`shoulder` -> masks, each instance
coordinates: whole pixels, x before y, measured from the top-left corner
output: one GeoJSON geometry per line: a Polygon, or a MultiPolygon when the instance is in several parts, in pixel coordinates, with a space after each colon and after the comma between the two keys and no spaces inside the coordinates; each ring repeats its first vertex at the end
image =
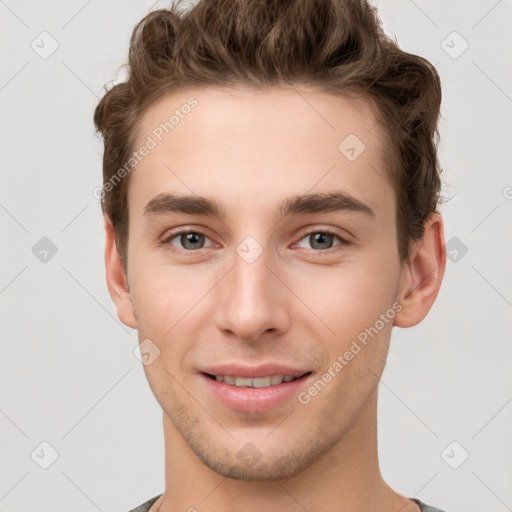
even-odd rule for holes
{"type": "Polygon", "coordinates": [[[156,501],[161,495],[157,495],[159,496],[154,497],[135,508],[129,511],[130,512],[148,512],[150,508],[156,501]]]}
{"type": "Polygon", "coordinates": [[[421,512],[444,512],[444,511],[435,507],[429,505],[425,503],[418,499],[412,499],[420,506],[421,512]]]}
{"type": "MultiPolygon", "coordinates": [[[[158,496],[154,497],[135,508],[128,512],[148,512],[150,508],[157,500],[161,495],[156,495],[158,496]]],[[[444,512],[442,510],[427,504],[418,499],[413,500],[420,506],[421,512],[444,512]]]]}

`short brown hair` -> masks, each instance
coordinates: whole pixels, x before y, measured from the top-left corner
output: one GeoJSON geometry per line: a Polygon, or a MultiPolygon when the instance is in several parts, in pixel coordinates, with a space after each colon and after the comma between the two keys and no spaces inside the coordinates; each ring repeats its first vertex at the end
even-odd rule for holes
{"type": "Polygon", "coordinates": [[[303,84],[340,96],[363,96],[369,100],[378,121],[384,129],[387,171],[396,193],[396,218],[398,251],[401,261],[408,259],[410,242],[422,236],[425,222],[438,206],[441,185],[437,151],[439,137],[437,124],[440,113],[441,83],[435,67],[424,58],[402,51],[396,42],[384,33],[375,7],[365,0],[201,0],[189,10],[180,10],[180,3],[148,13],[134,28],[130,42],[127,80],[110,88],[99,102],[94,113],[95,126],[104,138],[102,210],[115,228],[117,247],[126,272],[127,266],[128,216],[127,194],[131,172],[115,186],[104,187],[130,158],[142,116],[153,103],[165,95],[187,89],[214,86],[264,88],[270,86],[303,84]]]}

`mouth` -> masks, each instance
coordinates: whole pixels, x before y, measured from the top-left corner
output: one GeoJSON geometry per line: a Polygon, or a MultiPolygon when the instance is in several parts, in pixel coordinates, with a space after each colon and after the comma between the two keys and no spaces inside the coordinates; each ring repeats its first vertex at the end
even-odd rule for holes
{"type": "Polygon", "coordinates": [[[292,403],[296,400],[299,393],[309,385],[313,372],[309,371],[305,373],[298,372],[296,375],[276,374],[254,377],[231,375],[214,374],[202,372],[200,374],[206,390],[214,400],[222,406],[234,411],[249,413],[260,413],[278,408],[283,405],[292,403]]]}
{"type": "Polygon", "coordinates": [[[287,375],[281,375],[279,374],[266,376],[264,377],[252,378],[237,376],[219,375],[215,375],[204,373],[207,377],[218,382],[221,382],[231,386],[257,388],[266,388],[279,385],[283,383],[288,383],[302,378],[311,374],[313,372],[307,372],[299,376],[287,375]]]}

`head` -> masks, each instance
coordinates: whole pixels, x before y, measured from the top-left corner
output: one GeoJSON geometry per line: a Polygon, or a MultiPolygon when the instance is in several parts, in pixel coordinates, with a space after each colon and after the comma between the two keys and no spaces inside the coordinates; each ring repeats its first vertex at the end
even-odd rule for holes
{"type": "Polygon", "coordinates": [[[438,292],[445,266],[442,221],[437,211],[440,187],[437,145],[441,87],[435,68],[423,58],[403,52],[382,30],[376,11],[367,1],[330,0],[277,2],[208,0],[183,13],[175,6],[150,13],[134,29],[130,43],[128,80],[109,89],[96,108],[94,121],[104,140],[102,209],[105,217],[107,281],[121,320],[158,349],[159,356],[145,368],[152,390],[170,420],[202,462],[223,475],[247,479],[275,479],[299,473],[343,438],[375,397],[377,384],[384,366],[393,325],[407,327],[424,319],[438,292]],[[269,363],[284,364],[307,373],[296,399],[264,411],[235,410],[212,399],[204,371],[225,362],[253,366],[269,363]],[[245,466],[236,455],[250,441],[262,456],[257,465],[245,466]]]}

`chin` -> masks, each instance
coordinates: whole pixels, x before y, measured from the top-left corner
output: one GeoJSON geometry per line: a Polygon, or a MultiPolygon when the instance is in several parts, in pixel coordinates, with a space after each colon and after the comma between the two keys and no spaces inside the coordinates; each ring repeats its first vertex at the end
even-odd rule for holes
{"type": "Polygon", "coordinates": [[[237,480],[254,481],[271,481],[292,478],[306,470],[332,448],[334,440],[325,438],[321,441],[317,440],[306,441],[302,436],[293,444],[285,445],[284,439],[276,439],[279,452],[277,451],[275,443],[269,443],[268,438],[265,442],[266,446],[261,449],[262,443],[258,444],[261,450],[256,447],[259,441],[245,443],[241,449],[233,452],[233,443],[227,446],[210,443],[189,444],[196,455],[208,468],[225,477],[237,480]]]}
{"type": "Polygon", "coordinates": [[[249,481],[271,481],[280,480],[293,477],[299,474],[306,469],[309,465],[305,460],[297,460],[294,455],[290,455],[288,458],[269,461],[265,464],[260,461],[252,467],[248,467],[240,462],[230,464],[223,461],[216,460],[212,461],[207,458],[201,459],[205,465],[217,473],[223,476],[231,479],[249,481]]]}

